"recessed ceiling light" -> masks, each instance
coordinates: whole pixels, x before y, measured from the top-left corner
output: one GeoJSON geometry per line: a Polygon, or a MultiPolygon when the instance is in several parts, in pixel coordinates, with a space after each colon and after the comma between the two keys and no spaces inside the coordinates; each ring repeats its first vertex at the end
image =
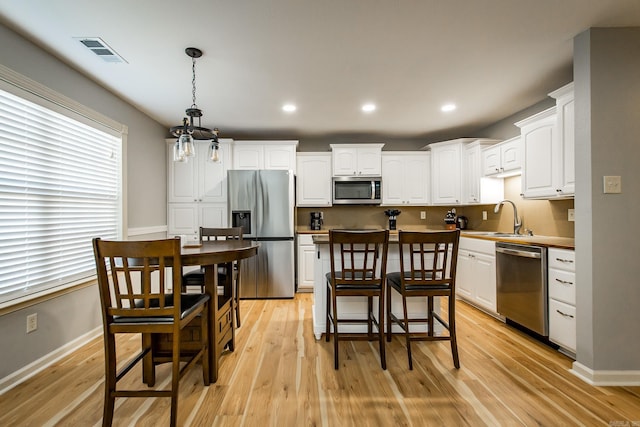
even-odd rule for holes
{"type": "Polygon", "coordinates": [[[372,112],[376,110],[376,105],[372,103],[367,103],[362,106],[362,111],[366,113],[368,113],[372,112]]]}
{"type": "Polygon", "coordinates": [[[457,108],[455,104],[451,103],[450,103],[442,106],[441,109],[442,112],[449,112],[453,111],[457,108]]]}
{"type": "Polygon", "coordinates": [[[282,108],[283,111],[289,113],[295,112],[297,109],[296,105],[289,103],[288,104],[284,104],[282,108]]]}

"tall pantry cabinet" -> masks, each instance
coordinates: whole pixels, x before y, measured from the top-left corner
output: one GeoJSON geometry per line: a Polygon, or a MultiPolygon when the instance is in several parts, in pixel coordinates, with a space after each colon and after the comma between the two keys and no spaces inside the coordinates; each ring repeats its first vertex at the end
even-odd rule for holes
{"type": "Polygon", "coordinates": [[[194,141],[196,148],[196,157],[186,162],[174,162],[172,152],[175,139],[167,140],[167,199],[168,204],[167,221],[168,225],[167,236],[183,235],[190,240],[198,240],[199,227],[227,227],[227,184],[226,179],[227,171],[231,165],[231,139],[220,139],[220,161],[215,163],[207,158],[210,141],[194,141]]]}

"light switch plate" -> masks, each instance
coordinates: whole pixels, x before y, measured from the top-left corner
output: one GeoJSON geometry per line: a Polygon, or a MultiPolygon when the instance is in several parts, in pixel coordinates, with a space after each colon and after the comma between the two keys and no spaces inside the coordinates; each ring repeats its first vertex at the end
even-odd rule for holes
{"type": "Polygon", "coordinates": [[[568,221],[575,221],[575,213],[574,209],[568,209],[568,221]]]}
{"type": "Polygon", "coordinates": [[[616,194],[621,193],[621,176],[604,176],[603,183],[604,187],[603,192],[606,194],[616,194]]]}
{"type": "Polygon", "coordinates": [[[487,211],[482,211],[482,218],[483,220],[487,220],[487,211]]]}
{"type": "Polygon", "coordinates": [[[420,219],[424,220],[425,218],[426,220],[426,211],[420,211],[420,219]]]}

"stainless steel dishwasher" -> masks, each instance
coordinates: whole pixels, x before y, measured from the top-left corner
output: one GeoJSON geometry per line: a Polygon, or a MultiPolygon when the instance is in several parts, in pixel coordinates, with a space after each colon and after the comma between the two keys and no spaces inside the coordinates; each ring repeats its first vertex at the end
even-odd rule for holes
{"type": "Polygon", "coordinates": [[[525,245],[502,242],[496,242],[497,299],[497,310],[499,314],[543,336],[548,336],[547,281],[547,251],[545,247],[525,245]]]}

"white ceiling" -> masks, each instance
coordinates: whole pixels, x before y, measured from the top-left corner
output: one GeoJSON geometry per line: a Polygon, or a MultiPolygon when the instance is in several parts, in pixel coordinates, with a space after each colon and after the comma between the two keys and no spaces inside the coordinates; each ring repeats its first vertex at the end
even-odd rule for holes
{"type": "Polygon", "coordinates": [[[196,62],[197,104],[204,111],[203,125],[221,129],[221,136],[260,135],[299,138],[312,135],[362,134],[426,139],[434,135],[446,133],[464,136],[546,98],[547,93],[570,81],[573,37],[590,27],[640,26],[640,0],[225,0],[112,0],[100,2],[69,0],[0,0],[0,21],[28,37],[169,128],[179,123],[191,101],[191,59],[183,52],[188,45],[202,49],[205,55],[196,62]],[[128,62],[124,64],[107,64],[85,48],[74,37],[100,37],[128,62]],[[377,111],[364,115],[359,108],[365,102],[377,103],[377,111]],[[284,102],[294,102],[299,108],[293,115],[281,112],[284,102]],[[443,114],[439,107],[449,101],[459,105],[455,112],[443,114]]]}

